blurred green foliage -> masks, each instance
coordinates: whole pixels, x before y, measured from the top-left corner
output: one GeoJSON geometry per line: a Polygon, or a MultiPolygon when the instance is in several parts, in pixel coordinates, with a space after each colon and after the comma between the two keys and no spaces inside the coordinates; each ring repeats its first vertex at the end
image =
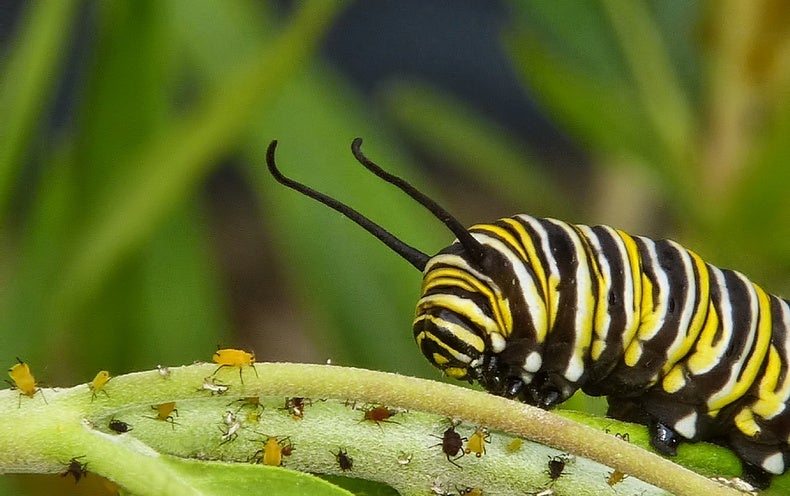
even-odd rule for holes
{"type": "Polygon", "coordinates": [[[590,158],[590,170],[563,175],[510,132],[443,90],[415,80],[394,80],[368,100],[316,51],[343,5],[335,2],[299,2],[291,13],[252,1],[201,2],[183,1],[64,2],[26,3],[0,68],[0,349],[7,365],[22,356],[49,386],[88,381],[100,367],[119,372],[209,358],[216,343],[255,349],[260,359],[324,360],[437,378],[412,343],[410,322],[419,288],[419,274],[346,219],[273,183],[265,171],[262,155],[270,139],[279,139],[278,159],[283,171],[349,203],[405,240],[432,254],[451,240],[431,215],[354,165],[347,147],[354,136],[364,136],[367,155],[448,205],[467,224],[521,212],[624,227],[638,234],[677,239],[716,265],[739,269],[774,293],[790,295],[790,41],[790,12],[775,1],[681,2],[514,2],[501,42],[528,92],[554,121],[590,158]],[[257,282],[270,297],[263,326],[239,329],[227,283],[220,238],[206,198],[205,182],[230,156],[255,197],[269,271],[257,282]],[[46,131],[58,93],[72,91],[73,111],[55,130],[46,131]],[[430,173],[420,169],[409,148],[444,165],[430,173]],[[91,40],[82,60],[67,58],[78,39],[91,40]],[[298,352],[288,355],[277,348],[293,340],[298,352]]]}

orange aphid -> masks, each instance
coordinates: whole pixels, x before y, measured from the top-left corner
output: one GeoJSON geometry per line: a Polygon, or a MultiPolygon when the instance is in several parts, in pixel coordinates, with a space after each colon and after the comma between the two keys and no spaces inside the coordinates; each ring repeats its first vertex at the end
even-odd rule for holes
{"type": "Polygon", "coordinates": [[[157,420],[170,422],[173,428],[176,423],[174,419],[172,414],[175,413],[178,417],[178,410],[175,408],[176,402],[166,402],[158,405],[154,405],[150,408],[157,410],[157,415],[154,417],[146,417],[157,420]]]}
{"type": "Polygon", "coordinates": [[[253,456],[257,463],[263,463],[264,465],[275,466],[282,466],[283,456],[290,456],[293,450],[293,445],[287,437],[279,440],[273,436],[269,436],[264,442],[264,446],[262,450],[258,450],[253,456]]]}
{"type": "Polygon", "coordinates": [[[239,373],[242,384],[243,382],[242,368],[245,366],[249,366],[253,368],[257,378],[258,375],[254,365],[255,361],[255,354],[241,350],[233,349],[218,349],[213,356],[213,361],[219,365],[219,366],[212,375],[216,374],[222,367],[235,367],[239,368],[239,373]]]}

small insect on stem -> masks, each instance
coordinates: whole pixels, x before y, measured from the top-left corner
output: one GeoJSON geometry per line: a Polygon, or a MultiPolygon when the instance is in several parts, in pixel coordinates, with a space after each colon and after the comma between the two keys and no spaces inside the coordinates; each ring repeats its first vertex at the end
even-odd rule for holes
{"type": "Polygon", "coordinates": [[[163,378],[165,378],[165,379],[169,377],[171,372],[170,371],[169,367],[159,364],[156,366],[158,374],[163,378]]]}
{"type": "Polygon", "coordinates": [[[119,434],[128,432],[134,429],[130,425],[125,422],[118,420],[114,418],[111,418],[108,425],[109,429],[119,434]]]}
{"type": "Polygon", "coordinates": [[[363,418],[359,422],[369,421],[375,423],[381,428],[380,423],[389,423],[398,424],[398,422],[389,419],[393,416],[401,412],[397,410],[381,405],[364,410],[363,418]]]}
{"type": "Polygon", "coordinates": [[[285,399],[285,404],[283,409],[289,412],[295,420],[301,420],[304,415],[304,411],[306,406],[312,405],[312,401],[308,398],[300,397],[290,397],[285,399]]]}
{"type": "Polygon", "coordinates": [[[21,402],[22,396],[33,398],[37,392],[41,392],[41,396],[45,403],[48,403],[42,391],[30,370],[29,365],[17,357],[18,363],[13,365],[8,372],[11,381],[7,381],[13,389],[19,389],[19,395],[18,408],[21,407],[21,402]]]}
{"type": "Polygon", "coordinates": [[[610,473],[608,474],[607,483],[610,487],[612,487],[624,480],[628,475],[620,471],[615,469],[610,473]]]}
{"type": "Polygon", "coordinates": [[[255,367],[255,356],[254,352],[246,352],[242,350],[232,349],[219,349],[213,354],[213,361],[219,365],[212,375],[215,375],[218,371],[224,367],[234,367],[239,369],[239,374],[242,385],[243,383],[243,367],[248,366],[253,368],[257,378],[258,376],[257,370],[255,367]]]}
{"type": "Polygon", "coordinates": [[[79,482],[81,478],[87,476],[87,468],[88,464],[87,462],[83,463],[78,460],[81,458],[85,458],[85,455],[81,455],[83,456],[73,457],[69,462],[66,471],[60,474],[62,478],[70,475],[74,476],[75,484],[79,482]]]}
{"type": "Polygon", "coordinates": [[[337,453],[332,452],[342,472],[351,471],[353,467],[353,458],[349,457],[346,449],[339,447],[337,453]]]}
{"type": "Polygon", "coordinates": [[[280,439],[274,436],[269,436],[263,441],[264,445],[262,449],[255,452],[252,458],[256,463],[272,466],[281,466],[283,462],[283,457],[291,455],[294,449],[293,445],[288,437],[280,439]]]}
{"type": "Polygon", "coordinates": [[[564,471],[566,463],[566,458],[560,455],[556,455],[558,456],[549,457],[547,473],[552,484],[558,479],[560,478],[564,471]]]}
{"type": "Polygon", "coordinates": [[[157,405],[152,405],[151,408],[157,411],[157,415],[152,417],[153,416],[144,416],[154,420],[165,421],[170,423],[173,429],[177,422],[174,420],[173,413],[178,417],[178,410],[175,408],[176,402],[167,402],[157,405]]]}
{"type": "Polygon", "coordinates": [[[519,438],[513,438],[507,445],[505,450],[509,453],[515,453],[519,451],[523,445],[523,439],[519,438]]]}
{"type": "Polygon", "coordinates": [[[91,402],[95,400],[98,392],[103,392],[109,399],[109,395],[104,388],[107,383],[112,378],[109,372],[105,370],[100,370],[96,375],[92,381],[88,385],[89,389],[92,391],[91,402]]]}
{"type": "Polygon", "coordinates": [[[411,461],[413,458],[413,454],[411,453],[406,452],[402,451],[399,451],[397,458],[398,464],[402,466],[404,466],[409,465],[411,461]]]}
{"type": "Polygon", "coordinates": [[[485,444],[490,443],[490,434],[487,428],[483,427],[478,427],[467,442],[465,453],[468,454],[474,452],[476,457],[479,458],[486,453],[486,449],[485,444]]]}
{"type": "Polygon", "coordinates": [[[210,392],[212,396],[216,394],[219,395],[225,394],[229,390],[230,386],[219,382],[213,377],[210,376],[205,378],[204,377],[204,381],[200,388],[196,389],[199,391],[205,390],[210,392]]]}
{"type": "Polygon", "coordinates": [[[239,407],[237,408],[235,413],[239,413],[242,409],[246,407],[250,407],[254,411],[260,410],[264,412],[265,408],[260,402],[260,397],[256,396],[251,396],[242,398],[241,398],[230,403],[226,406],[230,406],[236,403],[240,403],[239,407]]]}
{"type": "Polygon", "coordinates": [[[455,425],[451,425],[448,429],[446,429],[441,437],[437,436],[433,436],[441,439],[442,442],[433,446],[441,446],[443,452],[450,463],[459,468],[463,468],[455,462],[457,460],[464,456],[463,443],[467,438],[460,435],[455,429],[455,425]]]}
{"type": "Polygon", "coordinates": [[[235,416],[232,422],[228,424],[225,418],[225,422],[227,426],[226,430],[222,431],[221,441],[220,445],[230,442],[234,441],[238,436],[238,432],[241,427],[241,422],[235,419],[235,416]]]}

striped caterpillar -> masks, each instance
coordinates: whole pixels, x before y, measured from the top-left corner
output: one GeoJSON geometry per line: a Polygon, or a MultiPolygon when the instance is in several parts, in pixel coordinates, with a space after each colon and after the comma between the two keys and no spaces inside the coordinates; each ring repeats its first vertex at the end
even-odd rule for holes
{"type": "Polygon", "coordinates": [[[592,396],[607,396],[610,417],[648,425],[653,447],[662,454],[674,455],[680,441],[712,440],[729,446],[743,462],[744,478],[757,487],[768,487],[771,475],[784,473],[790,460],[790,413],[787,408],[790,392],[790,302],[767,293],[738,272],[714,267],[673,241],[634,236],[607,226],[588,226],[520,215],[466,228],[439,205],[405,181],[381,169],[361,152],[361,138],[352,142],[352,154],[364,167],[424,206],[456,236],[456,241],[432,257],[410,246],[347,205],[281,174],[274,160],[276,141],[267,150],[267,166],[277,181],[349,217],[424,274],[413,327],[415,339],[424,357],[450,377],[479,382],[487,391],[548,409],[564,401],[579,389],[592,396]]]}

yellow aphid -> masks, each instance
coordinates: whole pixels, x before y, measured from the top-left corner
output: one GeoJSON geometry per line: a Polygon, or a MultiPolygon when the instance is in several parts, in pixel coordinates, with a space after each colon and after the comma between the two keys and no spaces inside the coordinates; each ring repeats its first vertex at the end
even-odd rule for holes
{"type": "Polygon", "coordinates": [[[109,396],[104,387],[111,378],[110,372],[103,370],[97,373],[95,377],[88,385],[89,388],[92,392],[92,402],[96,397],[98,392],[103,392],[108,398],[109,396]]]}
{"type": "Polygon", "coordinates": [[[271,466],[281,466],[283,461],[283,456],[290,456],[293,450],[293,446],[287,437],[280,440],[273,436],[270,436],[265,440],[263,449],[257,451],[253,456],[256,462],[271,466]]]}
{"type": "Polygon", "coordinates": [[[257,377],[258,375],[254,365],[255,361],[255,354],[241,350],[233,349],[218,349],[213,356],[213,361],[219,365],[212,375],[216,374],[222,367],[235,367],[239,368],[239,373],[242,384],[243,382],[242,368],[245,366],[249,366],[253,368],[257,377]]]}
{"type": "Polygon", "coordinates": [[[154,417],[146,417],[156,420],[165,421],[170,423],[173,428],[176,423],[173,417],[173,412],[178,417],[178,410],[175,408],[176,402],[167,402],[157,405],[153,405],[151,408],[157,411],[157,415],[154,417]]]}
{"type": "Polygon", "coordinates": [[[520,438],[513,438],[508,444],[506,448],[507,452],[511,453],[515,453],[520,450],[523,444],[523,440],[520,438]]]}
{"type": "MultiPolygon", "coordinates": [[[[13,365],[8,372],[12,381],[11,383],[12,387],[20,391],[19,402],[19,406],[21,406],[21,399],[22,395],[32,398],[37,392],[41,391],[33,375],[30,371],[28,364],[17,358],[18,363],[13,365]]],[[[46,404],[46,400],[42,391],[42,397],[46,404]]]]}
{"type": "Polygon", "coordinates": [[[490,434],[487,428],[483,427],[478,427],[474,433],[469,437],[465,451],[466,454],[474,452],[476,457],[480,458],[486,451],[485,444],[490,442],[490,434]]]}

